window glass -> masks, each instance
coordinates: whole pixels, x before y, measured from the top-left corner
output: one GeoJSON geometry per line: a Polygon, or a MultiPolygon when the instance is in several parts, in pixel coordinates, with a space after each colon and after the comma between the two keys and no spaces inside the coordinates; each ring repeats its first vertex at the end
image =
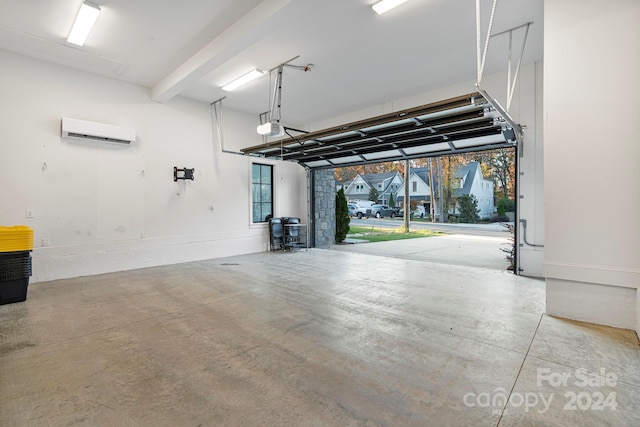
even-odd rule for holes
{"type": "Polygon", "coordinates": [[[253,164],[252,167],[252,182],[254,183],[258,183],[260,182],[261,174],[261,166],[263,165],[257,164],[253,164]]]}
{"type": "Polygon", "coordinates": [[[252,166],[252,189],[251,193],[252,199],[252,222],[257,223],[266,222],[268,216],[273,216],[273,208],[272,204],[273,198],[273,166],[254,163],[252,166]]]}

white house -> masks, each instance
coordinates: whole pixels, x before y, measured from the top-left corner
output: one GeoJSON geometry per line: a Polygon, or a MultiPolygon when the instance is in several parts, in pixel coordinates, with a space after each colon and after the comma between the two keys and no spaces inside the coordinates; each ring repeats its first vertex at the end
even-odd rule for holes
{"type": "MultiPolygon", "coordinates": [[[[486,218],[491,216],[494,211],[494,184],[492,180],[483,177],[479,162],[471,162],[457,169],[454,173],[458,188],[455,189],[454,196],[459,197],[465,195],[473,195],[477,199],[479,212],[478,215],[482,218],[486,218]]],[[[458,212],[456,207],[456,213],[458,212]]]]}
{"type": "MultiPolygon", "coordinates": [[[[467,164],[457,168],[454,173],[455,185],[454,197],[459,197],[465,195],[473,195],[478,202],[479,214],[480,218],[486,218],[491,216],[494,211],[494,184],[492,180],[484,178],[481,170],[480,163],[476,162],[470,162],[467,164]]],[[[415,168],[410,171],[409,186],[409,201],[416,201],[423,206],[429,213],[431,198],[431,189],[429,183],[429,179],[428,168],[415,168]]],[[[401,186],[396,193],[396,199],[400,204],[404,199],[404,185],[401,186]]],[[[459,213],[456,207],[452,213],[459,213]]],[[[437,201],[437,192],[434,195],[437,201]]],[[[436,185],[434,192],[438,190],[436,185]]]]}

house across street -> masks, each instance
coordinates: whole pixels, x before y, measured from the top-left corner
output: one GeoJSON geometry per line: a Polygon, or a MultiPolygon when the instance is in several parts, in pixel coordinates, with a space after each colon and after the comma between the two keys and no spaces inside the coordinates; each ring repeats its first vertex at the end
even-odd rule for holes
{"type": "MultiPolygon", "coordinates": [[[[396,171],[372,174],[358,174],[353,180],[342,183],[337,183],[338,188],[344,187],[345,195],[350,202],[365,208],[372,203],[388,206],[393,199],[395,207],[401,207],[404,201],[405,193],[405,184],[402,175],[396,171]],[[375,202],[370,201],[373,194],[378,197],[375,202]]],[[[480,218],[489,218],[495,213],[494,194],[494,184],[492,180],[483,177],[480,162],[472,161],[457,168],[454,174],[454,181],[453,196],[457,198],[463,196],[474,196],[477,202],[478,214],[480,218]]],[[[423,207],[426,216],[431,213],[431,195],[433,192],[436,205],[438,204],[438,186],[437,179],[433,190],[431,186],[428,168],[422,167],[411,169],[409,179],[409,198],[412,204],[423,207]]],[[[450,209],[450,214],[460,214],[457,207],[450,209]]]]}

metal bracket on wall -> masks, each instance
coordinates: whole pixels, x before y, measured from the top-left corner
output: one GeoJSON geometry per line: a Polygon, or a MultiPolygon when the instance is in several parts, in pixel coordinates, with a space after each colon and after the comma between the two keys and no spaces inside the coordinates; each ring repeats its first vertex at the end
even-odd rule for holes
{"type": "Polygon", "coordinates": [[[483,97],[494,109],[501,117],[510,129],[513,131],[520,155],[522,158],[523,149],[523,145],[524,135],[522,126],[516,122],[502,106],[484,90],[480,86],[479,84],[475,84],[478,91],[483,97]]]}
{"type": "Polygon", "coordinates": [[[173,179],[175,183],[179,180],[194,180],[194,176],[195,170],[194,168],[188,169],[190,168],[184,168],[180,169],[174,166],[173,179]],[[182,175],[178,174],[181,173],[182,175]]]}

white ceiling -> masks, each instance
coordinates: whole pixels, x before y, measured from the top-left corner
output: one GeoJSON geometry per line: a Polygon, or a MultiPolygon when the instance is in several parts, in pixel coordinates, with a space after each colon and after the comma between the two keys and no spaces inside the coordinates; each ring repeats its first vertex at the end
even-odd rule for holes
{"type": "MultiPolygon", "coordinates": [[[[226,95],[224,106],[257,115],[269,109],[270,84],[268,75],[232,93],[222,92],[221,86],[253,68],[269,70],[296,56],[295,65],[315,64],[309,73],[285,67],[282,91],[282,121],[287,125],[300,125],[399,98],[476,78],[476,29],[475,0],[412,0],[379,17],[370,7],[374,0],[96,0],[103,10],[84,47],[71,46],[65,40],[82,0],[1,0],[0,5],[0,48],[148,87],[154,99],[161,102],[179,95],[210,103],[226,95]]],[[[493,34],[532,21],[523,62],[528,63],[542,59],[543,39],[543,0],[503,0],[497,3],[493,34]]],[[[507,35],[492,38],[485,74],[506,70],[507,35]]],[[[481,0],[484,34],[488,25],[492,0],[481,0]]],[[[519,53],[523,30],[514,33],[514,52],[519,53]]]]}

